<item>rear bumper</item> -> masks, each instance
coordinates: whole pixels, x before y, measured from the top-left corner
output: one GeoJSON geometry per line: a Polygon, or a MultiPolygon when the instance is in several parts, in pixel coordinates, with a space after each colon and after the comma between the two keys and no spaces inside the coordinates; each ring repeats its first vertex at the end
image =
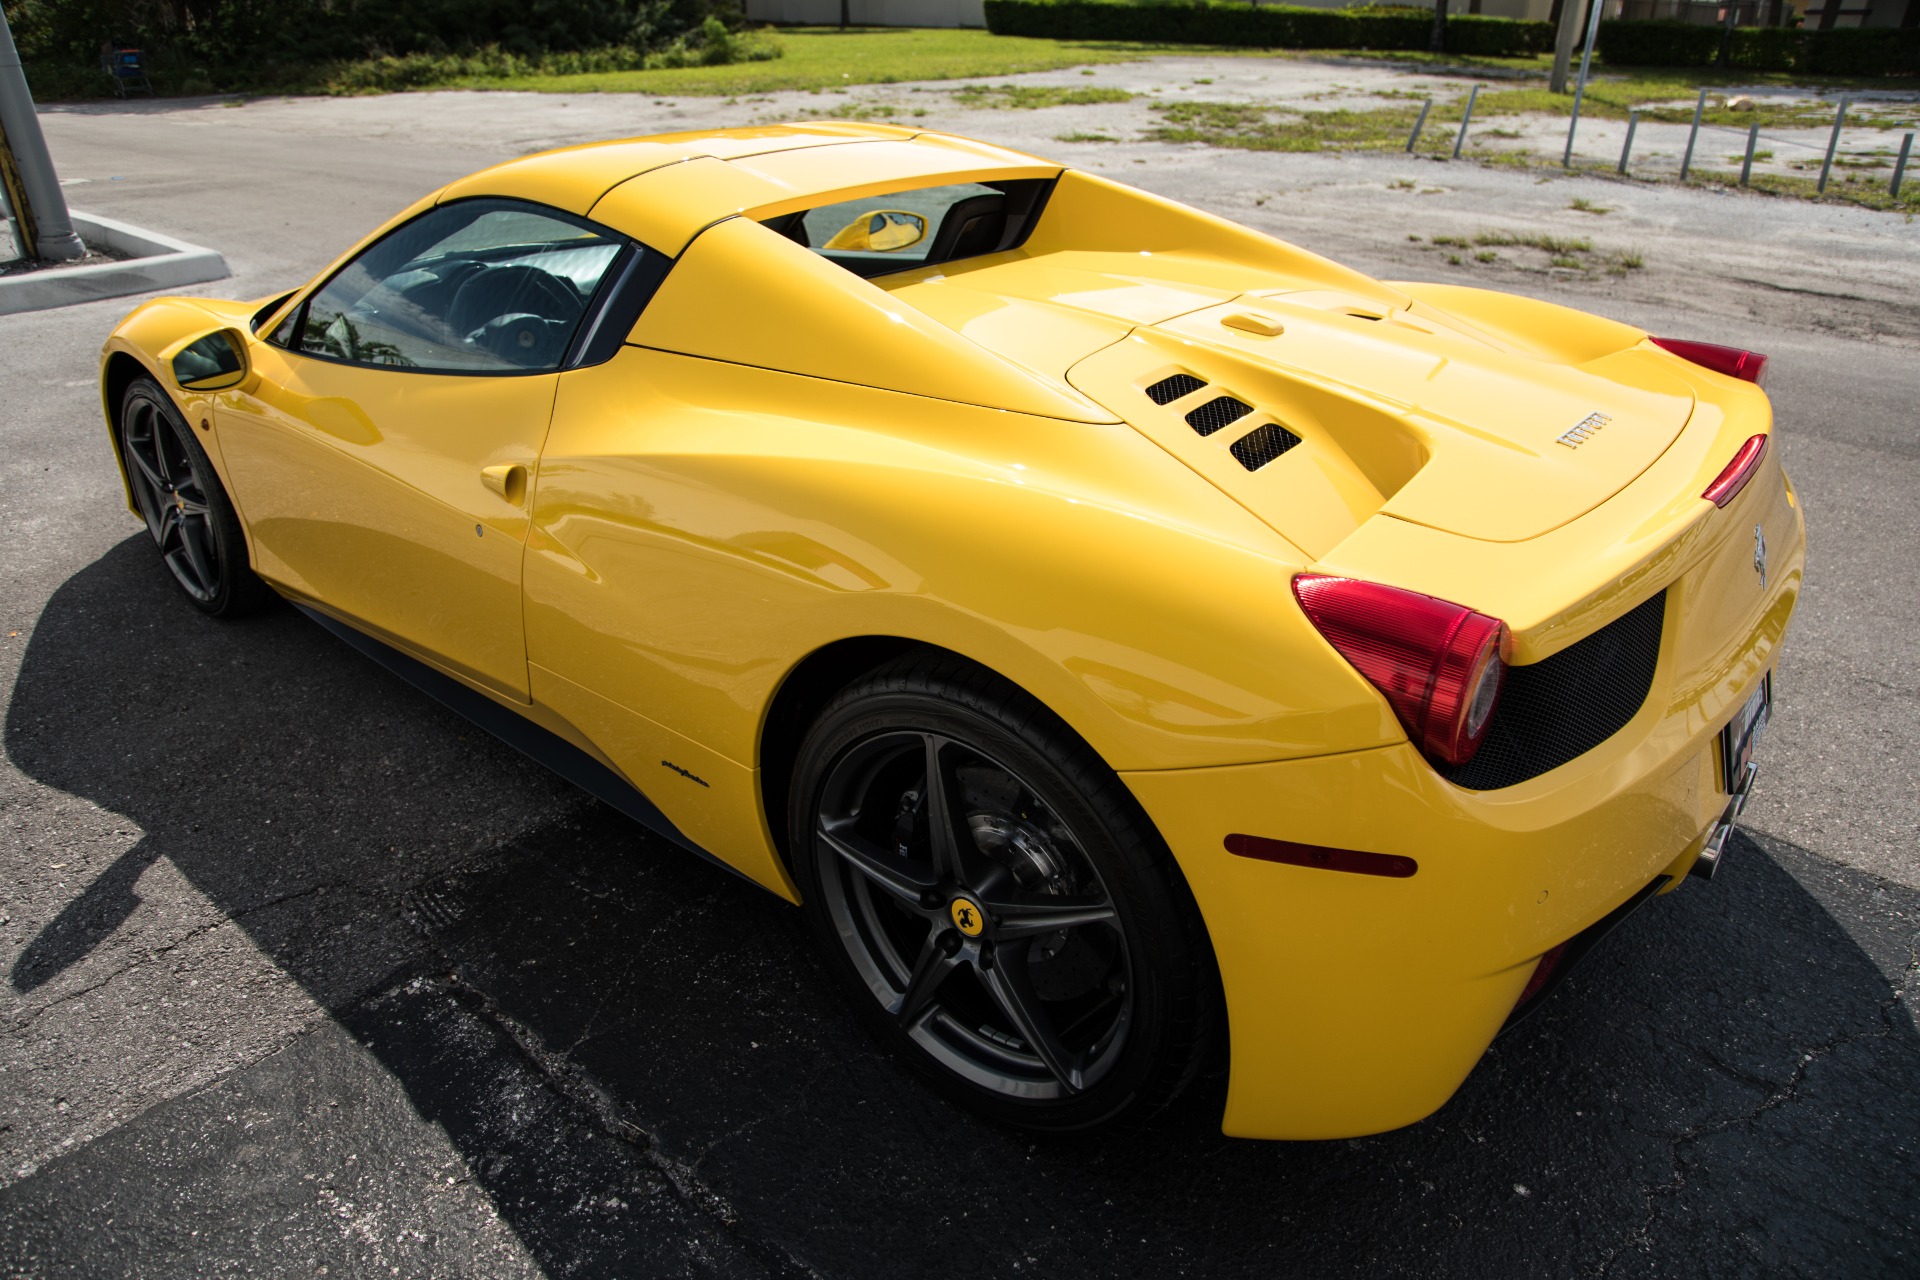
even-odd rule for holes
{"type": "Polygon", "coordinates": [[[1761,519],[1775,550],[1765,588],[1757,586],[1751,538],[1726,537],[1670,584],[1659,668],[1646,701],[1627,726],[1598,748],[1537,778],[1495,791],[1473,792],[1448,784],[1407,744],[1266,764],[1122,774],[1167,839],[1197,898],[1220,964],[1232,1041],[1231,1078],[1223,1129],[1234,1136],[1311,1139],[1357,1136],[1414,1123],[1447,1102],[1510,1016],[1541,958],[1644,893],[1658,878],[1683,879],[1732,807],[1722,781],[1716,735],[1773,667],[1800,587],[1805,529],[1783,486],[1778,501],[1746,506],[1744,524],[1761,519]],[[1232,833],[1413,857],[1418,873],[1399,879],[1250,860],[1227,853],[1223,840],[1232,833]]]}

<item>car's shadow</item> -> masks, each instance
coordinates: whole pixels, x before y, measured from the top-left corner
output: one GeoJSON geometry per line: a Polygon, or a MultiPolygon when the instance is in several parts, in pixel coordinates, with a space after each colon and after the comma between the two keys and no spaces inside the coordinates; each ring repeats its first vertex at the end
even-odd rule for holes
{"type": "Polygon", "coordinates": [[[131,818],[145,836],[42,927],[11,967],[12,986],[24,994],[81,962],[133,914],[140,875],[164,857],[367,1046],[453,1139],[506,1220],[549,1272],[612,1273],[652,1220],[611,1210],[606,1161],[583,1159],[567,1137],[501,1159],[484,1073],[448,1067],[472,1047],[445,1043],[447,1020],[414,1015],[393,971],[451,974],[463,998],[559,1064],[560,1085],[664,1161],[735,1233],[828,1275],[1328,1274],[1530,1276],[1580,1272],[1783,1273],[1850,1257],[1857,1273],[1894,1272],[1915,1254],[1920,1098],[1911,1085],[1920,1041],[1889,980],[1911,948],[1917,897],[1777,844],[1740,839],[1720,880],[1654,902],[1613,936],[1536,1017],[1498,1044],[1440,1115],[1401,1132],[1345,1142],[1264,1145],[1219,1136],[1217,1080],[1140,1131],[1043,1143],[979,1123],[939,1101],[855,1029],[782,903],[644,835],[601,808],[491,849],[473,796],[554,798],[559,783],[478,735],[288,610],[242,625],[211,624],[174,599],[145,542],[133,537],[59,587],[31,635],[6,721],[6,751],[28,777],[131,818]],[[417,823],[452,806],[446,840],[423,839],[417,823]]]}

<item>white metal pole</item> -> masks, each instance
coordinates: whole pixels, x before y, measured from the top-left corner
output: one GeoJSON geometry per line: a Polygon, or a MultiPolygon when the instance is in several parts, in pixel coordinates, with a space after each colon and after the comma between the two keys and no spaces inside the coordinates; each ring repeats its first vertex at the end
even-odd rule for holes
{"type": "Polygon", "coordinates": [[[1468,134],[1468,129],[1473,113],[1479,87],[1476,83],[1471,87],[1469,99],[1465,107],[1462,120],[1453,149],[1452,156],[1457,160],[1468,134]]]}
{"type": "Polygon", "coordinates": [[[1585,89],[1588,81],[1591,61],[1602,10],[1606,0],[1590,0],[1591,6],[1585,44],[1583,52],[1562,167],[1570,167],[1576,132],[1585,89]]]}
{"type": "Polygon", "coordinates": [[[1406,145],[1406,152],[1413,153],[1416,145],[1433,104],[1433,98],[1428,98],[1423,103],[1406,145]]]}
{"type": "Polygon", "coordinates": [[[1630,156],[1638,121],[1638,108],[1630,109],[1628,124],[1622,151],[1617,171],[1623,176],[1628,174],[1630,156]]]}
{"type": "Polygon", "coordinates": [[[1696,106],[1679,176],[1683,181],[1687,178],[1701,122],[1708,91],[1705,87],[1699,90],[1696,106]]]}
{"type": "Polygon", "coordinates": [[[1842,97],[1839,104],[1816,191],[1823,194],[1827,186],[1837,147],[1840,138],[1849,104],[1848,98],[1842,97]]]}
{"type": "Polygon", "coordinates": [[[24,71],[4,13],[0,9],[0,131],[17,167],[20,188],[13,212],[24,237],[31,237],[38,258],[61,261],[82,257],[87,250],[73,228],[24,75],[24,71]]]}

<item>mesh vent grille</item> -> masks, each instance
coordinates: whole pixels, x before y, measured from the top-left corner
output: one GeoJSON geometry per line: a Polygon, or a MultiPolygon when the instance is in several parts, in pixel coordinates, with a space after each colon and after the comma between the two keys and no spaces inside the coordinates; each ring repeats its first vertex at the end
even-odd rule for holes
{"type": "Polygon", "coordinates": [[[1664,590],[1594,634],[1537,663],[1512,668],[1482,747],[1466,765],[1439,770],[1453,784],[1473,790],[1497,790],[1536,777],[1580,756],[1620,731],[1644,705],[1655,672],[1662,637],[1665,596],[1664,590]]]}
{"type": "Polygon", "coordinates": [[[1248,471],[1255,471],[1275,460],[1302,441],[1298,436],[1276,423],[1268,423],[1257,428],[1230,446],[1234,456],[1248,471]]]}
{"type": "Polygon", "coordinates": [[[1185,415],[1186,422],[1201,436],[1208,436],[1252,412],[1251,406],[1231,397],[1223,396],[1209,401],[1185,415]]]}
{"type": "Polygon", "coordinates": [[[1208,385],[1203,380],[1188,374],[1176,374],[1146,388],[1146,394],[1155,404],[1164,405],[1198,390],[1208,385]]]}

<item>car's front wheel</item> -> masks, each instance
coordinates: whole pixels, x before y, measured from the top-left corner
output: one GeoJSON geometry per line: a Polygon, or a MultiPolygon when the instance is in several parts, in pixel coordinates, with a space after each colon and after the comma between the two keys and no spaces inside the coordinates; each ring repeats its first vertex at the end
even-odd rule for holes
{"type": "Polygon", "coordinates": [[[137,507],[167,568],[193,605],[219,618],[238,616],[259,609],[273,597],[269,588],[252,572],[240,523],[208,456],[164,391],[150,378],[135,379],[122,398],[119,437],[127,478],[137,507]]]}
{"type": "Polygon", "coordinates": [[[951,1096],[997,1120],[1035,1129],[1078,1131],[1164,1106],[1193,1078],[1209,1050],[1217,1021],[1217,980],[1199,912],[1161,839],[1113,772],[1063,724],[1019,689],[952,658],[930,657],[893,663],[844,691],[821,713],[802,747],[791,794],[790,844],[811,922],[852,991],[855,1004],[879,1034],[951,1096]]]}

